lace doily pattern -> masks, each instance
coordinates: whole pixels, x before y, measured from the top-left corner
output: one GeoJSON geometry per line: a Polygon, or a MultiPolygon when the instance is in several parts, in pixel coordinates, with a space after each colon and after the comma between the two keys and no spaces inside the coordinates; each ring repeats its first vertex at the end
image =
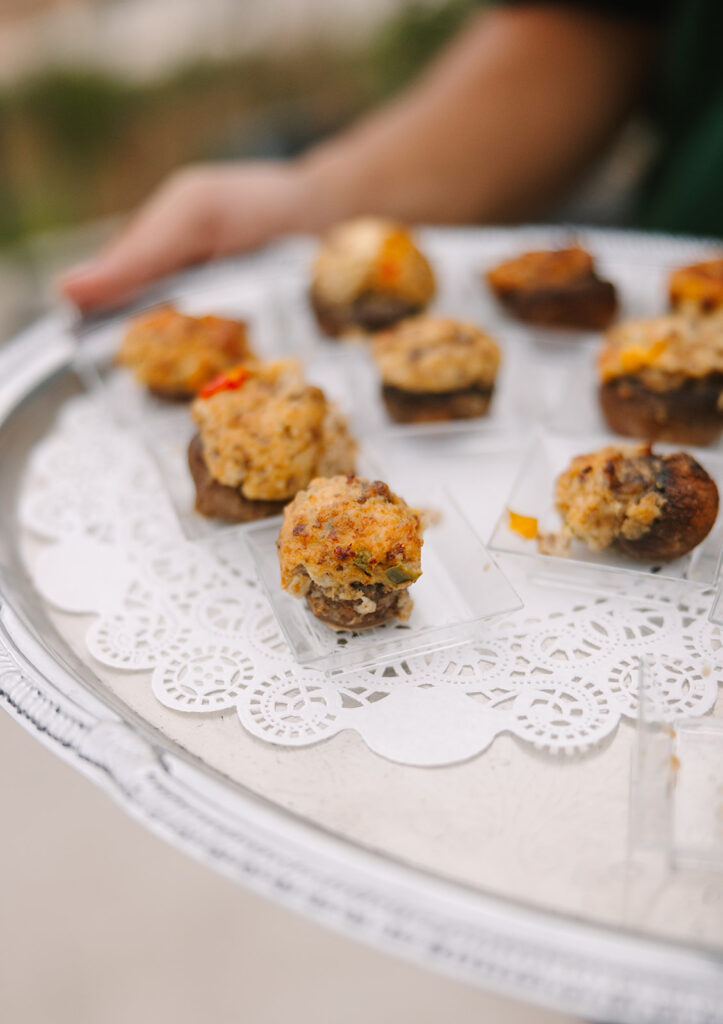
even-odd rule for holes
{"type": "Polygon", "coordinates": [[[195,545],[183,539],[154,466],[139,441],[106,418],[94,397],[85,395],[68,402],[53,432],[33,451],[20,499],[19,515],[24,528],[46,541],[30,568],[39,590],[50,603],[66,612],[95,614],[85,639],[91,660],[128,674],[128,686],[149,685],[158,701],[175,714],[212,715],[235,709],[241,725],[258,739],[286,746],[301,746],[321,741],[345,729],[355,729],[374,750],[390,759],[419,765],[453,763],[482,751],[504,732],[547,752],[573,754],[588,751],[611,735],[623,718],[637,715],[640,657],[645,656],[653,682],[651,704],[662,721],[711,711],[723,671],[721,632],[706,621],[709,596],[694,591],[689,608],[648,598],[583,597],[569,588],[544,586],[523,576],[514,581],[524,601],[523,610],[487,625],[478,642],[339,676],[299,666],[292,658],[243,545],[229,544],[223,533],[195,545]]]}

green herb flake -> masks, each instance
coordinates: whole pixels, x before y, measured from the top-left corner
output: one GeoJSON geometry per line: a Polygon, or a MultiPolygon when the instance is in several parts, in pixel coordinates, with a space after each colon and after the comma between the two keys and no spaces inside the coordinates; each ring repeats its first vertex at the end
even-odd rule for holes
{"type": "Polygon", "coordinates": [[[367,576],[371,577],[370,564],[372,557],[371,553],[367,550],[362,548],[354,554],[353,563],[354,565],[367,576]]]}
{"type": "Polygon", "coordinates": [[[413,570],[402,564],[392,566],[386,570],[385,575],[388,582],[393,585],[400,585],[405,583],[414,582],[421,574],[419,571],[413,570]]]}

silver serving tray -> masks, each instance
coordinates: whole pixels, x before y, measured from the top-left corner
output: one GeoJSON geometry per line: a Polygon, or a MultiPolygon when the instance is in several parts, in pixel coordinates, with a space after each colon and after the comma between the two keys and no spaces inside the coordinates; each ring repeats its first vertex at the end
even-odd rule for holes
{"type": "Polygon", "coordinates": [[[81,387],[71,368],[73,340],[61,317],[46,318],[0,350],[0,701],[8,712],[38,740],[100,786],[149,829],[216,870],[266,896],[372,946],[491,989],[593,1019],[621,1022],[723,1022],[723,960],[710,952],[537,910],[444,880],[346,840],[220,776],[114,700],[86,664],[76,656],[54,626],[21,563],[15,508],[19,483],[30,447],[46,432],[63,402],[81,387]]]}

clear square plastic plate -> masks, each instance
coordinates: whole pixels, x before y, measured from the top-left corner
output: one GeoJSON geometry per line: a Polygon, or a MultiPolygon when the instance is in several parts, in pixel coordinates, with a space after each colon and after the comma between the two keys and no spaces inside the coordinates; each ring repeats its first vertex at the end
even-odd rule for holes
{"type": "MultiPolygon", "coordinates": [[[[575,575],[582,580],[598,580],[601,575],[616,578],[624,588],[634,579],[677,581],[700,587],[712,586],[719,577],[723,547],[723,518],[720,514],[711,532],[695,549],[683,557],[668,563],[638,562],[612,550],[591,551],[581,542],[573,541],[569,557],[540,554],[535,539],[526,539],[509,527],[509,511],[536,519],[541,531],[556,532],[563,524],[553,502],[556,478],[568,465],[574,456],[594,451],[606,445],[626,442],[612,435],[597,435],[573,438],[542,432],[536,436],[523,461],[521,469],[500,514],[490,540],[490,548],[495,551],[529,558],[536,569],[565,576],[575,575]]],[[[691,448],[685,448],[712,476],[723,494],[723,457],[712,452],[691,448]]],[[[664,454],[680,450],[679,446],[660,444],[653,449],[664,454]]]]}
{"type": "Polygon", "coordinates": [[[344,671],[457,645],[480,637],[484,632],[484,619],[521,608],[522,601],[450,497],[443,492],[433,495],[433,506],[439,514],[438,520],[426,530],[422,558],[422,577],[409,589],[415,605],[406,623],[394,622],[361,631],[335,630],[314,617],[305,602],[282,591],[276,543],[281,523],[281,517],[250,527],[243,535],[250,547],[260,580],[291,650],[297,662],[331,671],[344,671]]]}
{"type": "Polygon", "coordinates": [[[641,656],[638,667],[638,713],[631,781],[630,832],[632,847],[635,852],[659,853],[673,868],[687,865],[723,867],[723,721],[712,717],[679,719],[673,722],[667,720],[665,699],[677,683],[675,668],[641,656]]]}
{"type": "MultiPolygon", "coordinates": [[[[158,469],[160,477],[176,515],[183,534],[191,541],[202,541],[222,532],[251,530],[259,521],[243,524],[237,524],[205,516],[195,510],[195,488],[188,464],[188,447],[197,430],[187,408],[159,416],[145,424],[141,436],[158,469]]],[[[376,463],[361,449],[357,457],[357,471],[359,475],[377,477],[381,475],[376,463]]]]}
{"type": "Polygon", "coordinates": [[[485,539],[489,536],[499,513],[501,499],[511,487],[519,468],[520,461],[529,442],[528,437],[518,435],[501,435],[469,430],[450,434],[428,435],[405,434],[370,438],[365,448],[371,461],[381,467],[383,479],[394,481],[396,490],[410,500],[423,504],[428,504],[430,489],[444,489],[451,495],[479,537],[485,539]]]}
{"type": "MultiPolygon", "coordinates": [[[[511,436],[529,428],[535,418],[545,414],[545,391],[540,388],[536,373],[537,361],[525,340],[508,331],[504,334],[496,333],[494,337],[501,350],[502,359],[489,409],[486,415],[472,418],[429,423],[407,424],[398,423],[391,418],[383,401],[381,380],[368,342],[350,348],[346,356],[349,372],[354,382],[359,427],[365,436],[381,434],[424,437],[448,434],[475,432],[501,436],[511,436]]],[[[478,320],[480,327],[484,330],[484,324],[478,320]]]]}
{"type": "MultiPolygon", "coordinates": [[[[195,489],[187,464],[188,445],[197,430],[190,414],[190,403],[167,401],[154,396],[136,382],[129,370],[115,366],[113,361],[129,322],[134,317],[165,302],[173,302],[180,311],[193,315],[216,314],[244,320],[247,324],[251,346],[262,359],[305,358],[307,380],[323,388],[328,397],[347,411],[352,407],[355,373],[347,370],[342,351],[336,358],[321,347],[316,349],[304,344],[303,338],[288,323],[288,312],[278,300],[282,283],[274,282],[268,286],[247,282],[243,285],[234,283],[234,267],[228,267],[216,280],[191,288],[169,288],[154,296],[155,302],[137,306],[118,315],[84,323],[75,331],[77,343],[74,366],[87,388],[101,397],[108,412],[117,422],[136,433],[153,458],[185,536],[192,540],[201,540],[225,530],[244,528],[200,515],[195,510],[195,489]]],[[[359,471],[375,472],[364,463],[359,471]]]]}
{"type": "MultiPolygon", "coordinates": [[[[597,371],[597,357],[603,343],[602,335],[593,342],[583,345],[570,354],[566,364],[560,368],[560,386],[551,412],[546,421],[546,425],[551,432],[575,436],[610,432],[602,411],[599,396],[600,383],[597,371]]],[[[660,298],[660,304],[647,311],[646,315],[659,315],[666,310],[667,300],[660,298]]],[[[714,450],[723,450],[723,440],[718,440],[708,447],[714,450]]],[[[660,291],[661,282],[659,274],[656,283],[660,291]]],[[[631,439],[621,436],[617,439],[623,442],[631,439]]]]}

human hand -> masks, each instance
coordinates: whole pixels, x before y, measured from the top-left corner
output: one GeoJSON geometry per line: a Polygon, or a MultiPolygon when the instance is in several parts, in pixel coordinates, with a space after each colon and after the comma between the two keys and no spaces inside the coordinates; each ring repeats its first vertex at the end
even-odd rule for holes
{"type": "Polygon", "coordinates": [[[57,280],[60,291],[81,310],[86,311],[118,304],[152,281],[191,264],[260,245],[282,232],[305,229],[304,212],[307,206],[301,175],[291,163],[259,162],[241,164],[192,166],[177,172],[164,182],[115,238],[89,262],[70,269],[57,280]]]}

